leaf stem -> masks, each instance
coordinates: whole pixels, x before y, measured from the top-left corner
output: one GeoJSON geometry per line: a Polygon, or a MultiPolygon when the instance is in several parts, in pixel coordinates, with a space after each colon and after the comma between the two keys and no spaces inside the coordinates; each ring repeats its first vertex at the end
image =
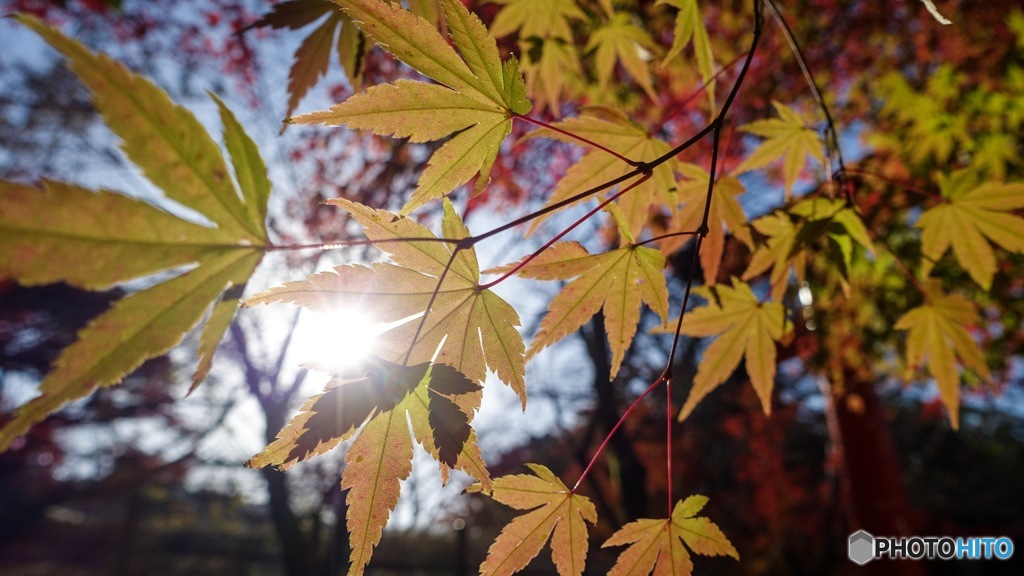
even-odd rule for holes
{"type": "Polygon", "coordinates": [[[605,152],[624,162],[630,166],[635,168],[639,167],[643,164],[630,159],[606,147],[591,140],[560,128],[551,124],[514,112],[512,117],[534,125],[563,135],[605,152]]]}
{"type": "Polygon", "coordinates": [[[643,391],[626,410],[604,439],[591,459],[581,475],[570,491],[575,493],[583,481],[588,475],[598,459],[612,438],[631,413],[647,395],[648,395],[657,387],[663,383],[663,375],[643,391]]]}

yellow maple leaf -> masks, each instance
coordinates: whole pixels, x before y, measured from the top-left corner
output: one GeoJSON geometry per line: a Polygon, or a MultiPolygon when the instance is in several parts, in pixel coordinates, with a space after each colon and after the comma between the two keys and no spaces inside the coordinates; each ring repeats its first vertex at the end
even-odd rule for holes
{"type": "Polygon", "coordinates": [[[958,428],[959,390],[960,379],[957,367],[957,357],[967,367],[972,369],[984,380],[992,378],[982,352],[968,331],[968,327],[977,325],[980,321],[976,306],[964,297],[955,294],[945,295],[934,285],[928,288],[930,297],[928,302],[905,313],[895,324],[896,330],[907,330],[907,363],[912,371],[924,366],[936,381],[942,401],[946,405],[953,428],[958,428]]]}
{"type": "MultiPolygon", "coordinates": [[[[775,343],[784,340],[792,330],[792,323],[788,320],[784,307],[776,302],[761,303],[747,284],[734,278],[731,287],[720,285],[713,288],[700,288],[693,291],[709,301],[707,305],[686,312],[680,334],[698,337],[717,336],[702,354],[690,393],[678,416],[680,421],[686,418],[703,398],[730,377],[744,357],[747,373],[767,415],[771,413],[771,398],[776,370],[776,356],[775,343]]],[[[656,330],[660,332],[673,332],[676,321],[656,330]]]]}
{"type": "Polygon", "coordinates": [[[795,110],[778,102],[772,102],[780,118],[760,120],[742,126],[740,130],[766,138],[735,170],[737,174],[765,167],[781,158],[783,162],[783,171],[786,199],[790,196],[794,185],[805,165],[808,155],[824,165],[823,142],[818,131],[810,127],[808,122],[795,110]]]}
{"type": "Polygon", "coordinates": [[[939,176],[939,183],[944,202],[924,212],[916,224],[922,231],[922,275],[928,276],[934,265],[951,246],[959,263],[980,286],[988,291],[997,267],[995,255],[989,241],[1011,252],[1024,253],[1024,219],[1007,212],[1024,207],[1024,183],[978,183],[977,174],[963,169],[948,176],[939,176]]]}
{"type": "Polygon", "coordinates": [[[715,106],[715,84],[713,80],[713,57],[709,36],[703,20],[697,0],[658,0],[655,5],[670,5],[678,9],[675,26],[673,44],[663,61],[663,66],[679,55],[686,46],[692,40],[698,70],[703,81],[707,87],[706,91],[713,111],[715,106]]]}
{"type": "Polygon", "coordinates": [[[647,31],[633,24],[629,15],[625,13],[617,13],[610,20],[591,34],[586,49],[588,51],[594,50],[595,64],[599,86],[604,91],[610,81],[616,62],[621,63],[636,83],[640,85],[652,100],[658,102],[659,98],[653,87],[647,62],[643,56],[656,49],[654,43],[647,31]]]}
{"type": "MultiPolygon", "coordinates": [[[[379,262],[369,266],[345,265],[267,290],[246,300],[246,306],[272,302],[286,302],[317,310],[328,310],[340,305],[355,307],[377,322],[388,323],[406,321],[378,336],[376,354],[387,360],[410,364],[432,361],[450,365],[474,381],[484,381],[488,367],[518,394],[524,407],[526,403],[524,345],[518,330],[519,318],[513,308],[490,290],[480,290],[478,265],[474,249],[461,250],[451,261],[452,251],[446,242],[416,242],[416,238],[437,239],[432,232],[414,221],[343,199],[333,199],[328,202],[346,210],[362,225],[367,236],[391,256],[395,264],[379,262]],[[409,319],[426,311],[426,319],[409,319]],[[426,310],[432,298],[433,306],[426,310]]],[[[465,238],[468,232],[450,202],[444,200],[444,230],[445,238],[465,238]]]]}
{"type": "Polygon", "coordinates": [[[367,34],[405,63],[443,86],[407,81],[375,86],[327,110],[290,119],[294,123],[338,125],[425,142],[453,136],[432,154],[412,196],[399,212],[405,216],[428,201],[447,195],[479,173],[474,193],[483,192],[501,144],[510,131],[513,113],[524,114],[532,108],[525,95],[525,85],[516,60],[512,58],[501,63],[496,43],[477,16],[458,1],[443,3],[449,31],[460,52],[456,52],[432,24],[396,5],[372,0],[337,0],[343,10],[367,34]]]}
{"type": "Polygon", "coordinates": [[[676,503],[670,519],[640,519],[625,525],[607,540],[601,547],[629,545],[620,555],[616,563],[609,572],[608,576],[642,576],[653,572],[658,575],[670,574],[680,576],[692,574],[693,566],[691,558],[683,542],[695,553],[707,556],[727,555],[739,560],[739,554],[718,526],[705,517],[695,517],[709,499],[700,495],[694,495],[676,503]]]}
{"type": "MultiPolygon", "coordinates": [[[[587,497],[573,493],[546,467],[532,463],[527,465],[535,475],[512,475],[494,479],[491,495],[495,500],[519,510],[532,510],[507,524],[488,551],[488,556],[479,569],[482,576],[506,576],[522,569],[538,554],[550,537],[553,560],[560,576],[579,576],[584,570],[588,547],[586,521],[594,524],[597,520],[596,509],[587,497]]],[[[473,485],[468,491],[481,491],[480,485],[473,485]]]]}

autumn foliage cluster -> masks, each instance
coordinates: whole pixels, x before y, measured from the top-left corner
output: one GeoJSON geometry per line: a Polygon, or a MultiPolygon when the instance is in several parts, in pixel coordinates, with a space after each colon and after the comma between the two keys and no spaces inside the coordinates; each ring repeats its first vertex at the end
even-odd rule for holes
{"type": "MultiPolygon", "coordinates": [[[[31,286],[60,282],[97,291],[169,270],[92,320],[58,359],[38,393],[0,427],[0,449],[9,449],[35,425],[66,403],[118,382],[147,359],[163,354],[198,329],[198,358],[192,390],[209,374],[217,347],[241,307],[292,304],[323,314],[344,305],[392,326],[378,338],[373,356],[346,370],[311,363],[332,378],[246,466],[287,468],[350,441],[340,488],[346,491],[351,575],[364,573],[399,498],[418,443],[435,461],[445,483],[454,470],[473,478],[468,490],[520,511],[492,544],[481,574],[509,574],[525,568],[547,544],[560,575],[583,574],[597,507],[579,488],[609,441],[646,397],[663,394],[669,455],[674,429],[723,384],[748,380],[766,415],[778,404],[777,373],[782,359],[798,358],[809,375],[827,382],[827,401],[856,414],[874,381],[934,381],[952,427],[958,426],[963,384],[997,390],[1020,347],[1024,191],[1018,140],[1024,117],[1024,70],[1012,55],[1024,45],[1024,15],[1013,11],[1003,48],[982,53],[950,39],[947,63],[916,66],[914,52],[885,46],[884,34],[839,21],[838,32],[880,43],[878,59],[843,53],[832,59],[871,71],[870,83],[828,76],[821,53],[803,54],[803,35],[821,23],[810,17],[794,28],[775,2],[511,0],[467,4],[453,0],[410,0],[405,6],[380,0],[286,0],[254,22],[232,24],[239,38],[270,28],[300,35],[287,88],[287,130],[315,124],[421,144],[425,160],[413,183],[372,206],[345,196],[325,200],[361,232],[311,245],[291,243],[267,227],[272,184],[258,145],[215,95],[222,131],[214,136],[158,86],[29,14],[16,17],[65,57],[131,162],[170,200],[195,211],[203,220],[180,218],[128,194],[48,180],[37,185],[0,181],[0,277],[31,286]],[[528,407],[527,361],[600,319],[609,354],[606,378],[617,383],[640,329],[669,342],[661,374],[644,386],[577,479],[561,478],[540,463],[521,474],[492,477],[472,424],[488,385],[507,384],[528,407]],[[265,253],[373,245],[387,257],[371,264],[355,262],[269,287],[249,282],[265,253]],[[524,339],[520,314],[494,290],[513,276],[560,285],[535,330],[524,339]],[[303,100],[336,60],[349,83],[329,109],[299,114],[303,100]],[[481,271],[476,247],[496,237],[528,238],[529,254],[481,271]],[[695,373],[678,375],[677,348],[686,339],[705,339],[695,373]],[[463,216],[492,207],[504,222],[472,231],[463,216]],[[981,59],[1000,73],[981,81],[955,68],[981,59]],[[686,398],[674,404],[670,392],[685,378],[686,398]],[[857,128],[843,128],[848,118],[870,118],[857,128]],[[846,129],[860,131],[861,143],[850,145],[846,129]]],[[[611,574],[689,574],[696,555],[741,557],[729,539],[703,512],[707,496],[673,497],[672,457],[666,458],[667,507],[662,517],[632,519],[602,543],[621,551],[611,574]]],[[[944,17],[931,2],[903,3],[906,18],[940,38],[944,17]]],[[[851,22],[885,8],[856,4],[847,15],[851,22]]]]}

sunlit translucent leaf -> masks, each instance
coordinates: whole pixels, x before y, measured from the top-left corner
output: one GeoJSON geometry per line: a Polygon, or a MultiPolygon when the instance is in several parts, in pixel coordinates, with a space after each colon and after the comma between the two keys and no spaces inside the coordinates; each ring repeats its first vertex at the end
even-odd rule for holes
{"type": "MultiPolygon", "coordinates": [[[[622,116],[614,113],[600,114],[603,109],[589,111],[580,117],[567,119],[554,125],[561,129],[606,147],[633,161],[644,162],[655,160],[670,151],[670,146],[665,142],[650,135],[641,127],[622,116]]],[[[552,205],[633,171],[633,167],[602,150],[592,149],[566,172],[545,205],[552,205]]],[[[678,166],[675,161],[668,161],[655,168],[651,178],[623,195],[617,202],[626,215],[633,235],[638,237],[648,219],[652,206],[670,205],[674,202],[672,192],[675,187],[674,169],[678,166]]],[[[528,137],[545,137],[580,145],[580,141],[547,129],[539,129],[530,133],[528,137]]],[[[529,230],[534,230],[547,218],[537,218],[529,230]]]]}
{"type": "MultiPolygon", "coordinates": [[[[656,250],[641,246],[630,246],[600,254],[588,255],[582,247],[573,242],[553,245],[549,254],[544,253],[518,271],[521,276],[546,280],[576,278],[567,284],[553,300],[527,353],[527,358],[573,333],[602,308],[612,354],[611,377],[616,375],[635,334],[640,317],[641,300],[665,320],[668,309],[668,293],[663,273],[665,258],[656,250]]],[[[489,271],[494,272],[512,270],[513,265],[489,271]]]]}
{"type": "Polygon", "coordinates": [[[658,0],[657,5],[670,5],[675,7],[679,10],[676,17],[673,45],[664,59],[663,64],[668,62],[679,55],[686,46],[692,40],[698,69],[702,80],[707,86],[707,93],[713,109],[715,104],[715,85],[712,80],[713,74],[713,58],[709,36],[703,20],[697,0],[658,0]]]}
{"type": "MultiPolygon", "coordinates": [[[[573,493],[547,468],[538,464],[526,464],[536,475],[513,475],[494,479],[491,495],[495,500],[519,510],[533,510],[516,518],[505,527],[489,549],[487,558],[480,567],[480,575],[509,575],[522,569],[539,553],[550,537],[553,560],[560,576],[580,575],[584,570],[588,547],[586,520],[593,524],[597,521],[596,509],[588,498],[573,493]]],[[[469,491],[480,490],[479,485],[469,491]]]]}
{"type": "Polygon", "coordinates": [[[808,122],[795,110],[777,102],[772,102],[780,118],[765,120],[759,120],[742,126],[740,130],[766,138],[735,170],[736,174],[765,167],[782,158],[786,198],[790,196],[794,185],[806,163],[808,154],[820,164],[824,164],[823,143],[818,131],[810,127],[808,122]]]}
{"type": "MultiPolygon", "coordinates": [[[[742,359],[746,358],[745,369],[767,415],[771,413],[771,399],[776,369],[776,356],[775,343],[784,339],[792,331],[792,323],[787,319],[784,307],[776,302],[760,303],[747,284],[733,278],[732,287],[718,285],[713,289],[703,288],[693,291],[709,300],[707,305],[686,312],[680,334],[698,337],[717,337],[702,354],[690,393],[679,415],[680,420],[685,419],[702,399],[732,375],[742,359]]],[[[673,331],[677,322],[673,321],[665,328],[658,330],[664,332],[673,331]]]]}
{"type": "MultiPolygon", "coordinates": [[[[378,354],[389,361],[414,363],[431,361],[443,340],[436,362],[450,365],[474,381],[484,381],[488,367],[516,391],[525,406],[523,341],[516,328],[519,324],[518,315],[506,302],[489,290],[480,290],[478,266],[474,249],[461,250],[438,288],[438,284],[451,253],[449,245],[443,242],[383,242],[378,245],[390,253],[397,264],[377,263],[371,266],[347,265],[269,290],[247,300],[248,305],[270,302],[289,302],[317,310],[328,310],[335,307],[354,307],[377,322],[395,322],[423,313],[436,289],[437,295],[420,331],[420,319],[410,320],[377,337],[378,354]]],[[[434,238],[433,234],[417,223],[384,211],[373,210],[343,199],[330,201],[349,211],[364,227],[368,236],[375,241],[402,238],[434,238]]],[[[468,234],[451,204],[445,201],[446,233],[452,232],[454,239],[468,234]]]]}
{"type": "Polygon", "coordinates": [[[231,320],[245,284],[259,262],[266,237],[265,218],[269,185],[259,153],[228,110],[220,103],[227,144],[243,193],[236,190],[221,151],[189,112],[173,104],[162,90],[106,57],[98,55],[29,16],[18,17],[68,58],[72,68],[93,92],[95,104],[114,132],[123,138],[125,151],[168,196],[213,221],[215,228],[177,218],[142,201],[108,191],[95,192],[71,184],[44,182],[43,189],[0,181],[0,277],[28,285],[62,282],[94,291],[159,272],[190,267],[184,272],[125,297],[80,330],[77,341],[63,351],[38,389],[41,394],[21,407],[0,432],[0,451],[63,403],[83,397],[98,387],[113,385],[148,359],[167,352],[206,317],[199,344],[193,388],[207,375],[213,353],[231,320]]]}
{"type": "Polygon", "coordinates": [[[903,315],[894,326],[899,330],[907,330],[907,363],[912,372],[923,366],[935,379],[943,402],[947,407],[953,427],[958,428],[959,392],[960,378],[956,359],[987,381],[991,376],[982,352],[970,334],[969,329],[978,325],[980,319],[975,305],[960,295],[946,295],[933,286],[929,291],[929,301],[903,315]]]}
{"type": "Polygon", "coordinates": [[[255,220],[240,200],[220,149],[203,127],[188,110],[172,102],[166,93],[148,80],[132,73],[122,65],[104,55],[92,53],[82,44],[63,35],[30,16],[19,16],[18,20],[32,29],[66,57],[71,68],[92,93],[94,102],[109,128],[122,140],[121,147],[127,157],[139,167],[146,176],[170,198],[201,213],[222,229],[225,241],[235,242],[242,238],[254,243],[263,243],[266,239],[264,222],[255,220]]]}
{"type": "Polygon", "coordinates": [[[625,525],[605,542],[602,547],[629,545],[621,554],[608,576],[642,576],[647,574],[688,576],[692,574],[693,566],[689,552],[683,542],[695,553],[707,556],[727,555],[739,560],[739,554],[719,528],[706,517],[695,517],[709,499],[703,496],[695,495],[676,503],[671,519],[641,519],[625,525]]]}
{"type": "Polygon", "coordinates": [[[375,87],[325,111],[293,118],[294,123],[339,125],[422,141],[430,141],[453,135],[431,156],[414,192],[399,214],[406,215],[428,201],[447,195],[479,173],[474,193],[480,193],[486,185],[501,143],[511,129],[511,113],[527,113],[532,105],[525,98],[525,86],[514,59],[503,67],[495,42],[477,16],[469,12],[461,2],[444,2],[446,20],[462,59],[432,24],[396,5],[372,0],[337,0],[343,9],[363,31],[401,60],[445,87],[406,81],[375,87]]]}
{"type": "Polygon", "coordinates": [[[645,30],[633,24],[629,15],[625,13],[619,13],[604,25],[600,27],[591,34],[586,50],[595,50],[595,64],[599,85],[604,90],[610,81],[617,62],[621,64],[636,83],[644,89],[653,101],[659,100],[651,82],[650,73],[646,59],[649,59],[649,52],[655,49],[654,42],[645,30]]]}
{"type": "MultiPolygon", "coordinates": [[[[724,249],[726,229],[751,249],[753,242],[744,212],[736,197],[744,193],[745,189],[740,181],[731,175],[717,178],[708,213],[708,233],[701,245],[700,258],[706,284],[715,284],[724,249]]],[[[709,173],[700,167],[692,164],[681,164],[677,170],[687,179],[677,182],[677,194],[682,206],[673,219],[674,231],[697,231],[702,221],[708,196],[709,173]]],[[[661,244],[661,250],[667,254],[674,253],[689,237],[682,236],[671,238],[661,244]]]]}
{"type": "Polygon", "coordinates": [[[958,171],[949,176],[939,176],[939,182],[944,202],[924,212],[916,224],[921,230],[923,275],[927,276],[940,258],[951,246],[958,262],[981,287],[989,289],[996,270],[996,258],[989,241],[1011,252],[1024,253],[1024,219],[1008,212],[1024,207],[1024,183],[979,183],[975,174],[968,171],[958,171]]]}

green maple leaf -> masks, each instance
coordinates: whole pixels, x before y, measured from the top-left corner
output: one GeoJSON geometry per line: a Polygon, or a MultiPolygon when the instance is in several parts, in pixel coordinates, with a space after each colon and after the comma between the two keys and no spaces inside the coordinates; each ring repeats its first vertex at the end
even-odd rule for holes
{"type": "MultiPolygon", "coordinates": [[[[527,352],[528,359],[543,349],[573,333],[600,310],[604,310],[605,326],[612,352],[611,377],[616,375],[635,334],[640,317],[641,301],[646,303],[664,319],[668,312],[668,292],[662,271],[665,266],[664,257],[656,250],[641,246],[626,246],[617,250],[591,255],[579,243],[567,242],[554,245],[517,271],[521,277],[543,280],[565,280],[574,277],[550,303],[545,317],[527,352]]],[[[510,270],[516,265],[508,265],[486,271],[489,273],[498,273],[510,270]]]]}
{"type": "Polygon", "coordinates": [[[709,36],[696,0],[658,0],[655,5],[671,5],[679,10],[676,17],[673,45],[663,60],[663,66],[679,55],[688,43],[692,40],[698,70],[704,83],[706,84],[708,97],[713,111],[715,104],[715,84],[713,80],[713,57],[709,36]]]}
{"type": "Polygon", "coordinates": [[[907,362],[911,370],[915,371],[924,365],[936,381],[942,401],[947,407],[953,428],[958,428],[959,390],[960,379],[957,367],[957,357],[965,365],[987,381],[991,375],[981,350],[970,335],[968,328],[979,324],[980,319],[975,305],[960,295],[943,295],[936,285],[928,288],[930,299],[925,304],[909,311],[900,318],[895,325],[895,329],[908,331],[907,342],[907,362]]]}
{"type": "Polygon", "coordinates": [[[293,123],[338,125],[425,142],[452,136],[431,156],[414,192],[399,214],[406,215],[428,201],[447,195],[479,173],[474,193],[480,193],[485,187],[502,142],[511,129],[513,113],[524,114],[532,108],[515,58],[501,62],[495,42],[477,16],[469,12],[460,1],[444,2],[444,10],[449,30],[462,58],[429,22],[395,5],[373,0],[337,0],[342,8],[362,31],[404,62],[442,85],[403,81],[373,87],[327,110],[290,119],[293,123]]]}
{"type": "Polygon", "coordinates": [[[620,13],[614,15],[609,22],[600,27],[591,34],[586,50],[595,50],[595,65],[600,89],[605,91],[614,71],[616,62],[620,62],[636,83],[640,85],[652,100],[658,102],[659,98],[653,87],[647,62],[641,56],[641,50],[651,51],[656,50],[655,45],[649,34],[643,29],[633,24],[628,14],[620,13]]]}
{"type": "Polygon", "coordinates": [[[752,122],[741,127],[742,131],[766,138],[735,170],[737,174],[765,167],[779,159],[783,159],[783,170],[786,198],[790,196],[794,185],[805,165],[808,155],[824,165],[823,143],[817,130],[808,127],[809,123],[795,110],[777,102],[772,102],[780,118],[752,122]]]}
{"type": "MultiPolygon", "coordinates": [[[[509,575],[522,569],[537,555],[550,538],[553,561],[560,576],[577,576],[583,573],[588,549],[586,521],[595,524],[597,520],[596,509],[587,497],[573,493],[546,467],[532,463],[527,465],[535,475],[512,475],[494,479],[491,495],[495,500],[519,510],[531,510],[506,525],[489,549],[486,560],[480,567],[480,575],[509,575]]],[[[480,485],[473,485],[467,491],[481,491],[480,485]]]]}
{"type": "Polygon", "coordinates": [[[1024,207],[1024,183],[978,183],[976,174],[969,171],[959,171],[947,176],[939,176],[940,189],[945,202],[924,212],[916,224],[922,231],[922,275],[928,276],[934,265],[951,246],[959,263],[982,288],[989,289],[997,267],[995,255],[989,241],[1013,253],[1024,253],[1024,219],[1007,212],[1024,207]]]}
{"type": "Polygon", "coordinates": [[[671,519],[641,519],[625,525],[607,540],[601,547],[629,545],[620,555],[616,563],[609,572],[609,576],[642,576],[653,572],[657,575],[669,574],[683,576],[692,575],[693,565],[690,555],[683,542],[695,553],[707,556],[727,555],[739,560],[739,555],[731,543],[718,527],[706,517],[695,516],[707,503],[708,497],[695,495],[676,503],[671,519]]]}
{"type": "Polygon", "coordinates": [[[188,111],[174,104],[162,90],[105,56],[95,54],[31,16],[18,16],[18,21],[32,29],[65,56],[74,72],[92,91],[94,104],[112,131],[122,139],[122,150],[170,199],[195,210],[214,224],[207,226],[178,218],[141,200],[106,190],[92,191],[76,185],[46,181],[42,189],[0,181],[0,278],[10,278],[28,286],[62,282],[88,290],[98,290],[159,272],[190,266],[189,270],[123,298],[80,331],[76,342],[63,351],[40,386],[41,395],[24,404],[0,432],[0,450],[67,401],[84,397],[98,387],[114,385],[145,360],[167,352],[206,316],[199,342],[199,363],[193,379],[193,389],[207,374],[214,351],[232,319],[243,288],[258,263],[267,240],[265,221],[270,186],[264,165],[255,146],[227,108],[217,100],[225,131],[225,140],[238,184],[236,188],[221,149],[188,111]]]}
{"type": "MultiPolygon", "coordinates": [[[[650,135],[640,126],[612,109],[594,107],[586,110],[582,116],[561,121],[553,126],[603,146],[637,162],[653,161],[669,152],[671,148],[667,143],[650,135]]],[[[545,206],[551,206],[633,171],[633,167],[603,150],[592,148],[581,160],[570,167],[559,181],[545,206]]],[[[675,174],[677,162],[671,160],[654,168],[652,177],[625,194],[616,201],[626,215],[629,233],[638,237],[648,220],[652,205],[674,205],[675,174]]],[[[545,137],[579,145],[580,141],[543,127],[530,133],[525,138],[545,137]]],[[[534,219],[529,231],[534,231],[548,216],[534,219]]]]}
{"type": "Polygon", "coordinates": [[[363,62],[367,48],[365,39],[349,18],[331,0],[288,0],[274,5],[272,10],[248,28],[265,27],[299,29],[311,24],[325,16],[329,16],[301,42],[295,52],[289,74],[287,110],[285,116],[290,117],[306,94],[327,71],[333,47],[352,87],[358,89],[362,81],[363,62]],[[333,41],[337,34],[337,42],[333,41]]]}
{"type": "MultiPolygon", "coordinates": [[[[787,319],[784,307],[776,302],[761,303],[748,285],[734,278],[731,287],[719,285],[714,288],[700,288],[693,291],[709,301],[707,305],[686,312],[680,334],[698,337],[717,336],[702,354],[690,393],[679,415],[680,420],[685,419],[702,399],[726,380],[736,369],[744,358],[747,373],[767,415],[771,413],[771,399],[776,369],[776,356],[775,343],[784,340],[792,331],[792,323],[787,319]]],[[[674,320],[657,332],[672,332],[676,323],[674,320]]]]}

